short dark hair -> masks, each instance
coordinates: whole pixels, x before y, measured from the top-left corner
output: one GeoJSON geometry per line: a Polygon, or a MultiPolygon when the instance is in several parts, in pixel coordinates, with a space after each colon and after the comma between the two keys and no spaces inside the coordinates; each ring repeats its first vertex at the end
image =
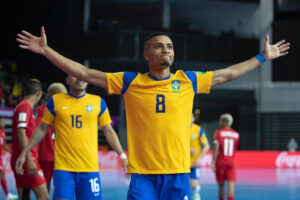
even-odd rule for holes
{"type": "Polygon", "coordinates": [[[144,42],[144,49],[146,44],[146,43],[154,37],[159,36],[165,36],[170,38],[171,40],[171,38],[167,33],[161,32],[155,32],[150,34],[146,37],[146,38],[144,42]]]}
{"type": "Polygon", "coordinates": [[[29,79],[26,83],[25,87],[24,88],[24,94],[25,96],[30,95],[36,94],[37,92],[42,90],[42,86],[39,80],[37,79],[29,79]]]}

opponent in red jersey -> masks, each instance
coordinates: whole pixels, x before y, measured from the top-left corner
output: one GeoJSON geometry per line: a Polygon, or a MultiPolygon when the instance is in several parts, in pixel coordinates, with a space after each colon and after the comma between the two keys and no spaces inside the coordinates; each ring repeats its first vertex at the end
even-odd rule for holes
{"type": "MultiPolygon", "coordinates": [[[[51,180],[53,175],[54,163],[54,130],[54,124],[52,124],[43,140],[42,141],[39,146],[38,157],[38,162],[44,173],[45,178],[47,183],[47,187],[50,194],[50,190],[51,180]]],[[[48,87],[48,91],[46,95],[47,102],[49,98],[53,95],[57,93],[67,93],[67,90],[65,86],[61,83],[53,83],[48,87]]],[[[37,112],[37,117],[36,122],[37,126],[40,124],[47,104],[43,104],[38,107],[37,112]]]]}
{"type": "Polygon", "coordinates": [[[13,170],[16,181],[17,188],[19,197],[20,200],[25,199],[30,199],[30,192],[28,189],[32,189],[36,195],[38,199],[49,199],[46,183],[43,173],[37,161],[38,148],[32,149],[30,154],[28,154],[27,158],[26,163],[23,168],[25,173],[22,175],[16,173],[15,168],[15,163],[18,157],[27,144],[34,131],[36,127],[36,121],[34,117],[33,110],[32,108],[37,104],[40,99],[42,94],[42,90],[41,83],[35,79],[29,80],[24,88],[25,95],[23,100],[16,106],[13,116],[12,127],[12,146],[11,167],[13,170]],[[23,193],[23,189],[27,189],[25,191],[24,195],[23,193]]]}
{"type": "Polygon", "coordinates": [[[233,118],[230,114],[226,113],[227,114],[222,114],[220,118],[219,123],[221,129],[215,130],[215,135],[213,155],[212,166],[213,171],[216,173],[216,177],[219,187],[219,200],[224,200],[225,193],[224,188],[224,181],[227,181],[228,187],[228,200],[234,200],[234,184],[236,180],[235,154],[238,146],[239,138],[239,133],[232,129],[231,126],[233,122],[233,118]]]}
{"type": "Polygon", "coordinates": [[[4,150],[10,153],[11,153],[11,150],[7,147],[6,142],[6,133],[4,129],[5,127],[5,119],[1,117],[0,118],[0,173],[1,185],[5,194],[6,200],[15,199],[19,198],[18,197],[17,195],[12,194],[8,192],[7,185],[5,177],[5,171],[4,166],[2,160],[2,150],[4,150]]]}

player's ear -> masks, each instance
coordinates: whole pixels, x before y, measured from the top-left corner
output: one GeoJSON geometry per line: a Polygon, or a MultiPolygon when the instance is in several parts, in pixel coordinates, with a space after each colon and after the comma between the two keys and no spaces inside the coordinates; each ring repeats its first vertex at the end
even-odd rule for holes
{"type": "Polygon", "coordinates": [[[148,58],[149,59],[147,50],[144,50],[143,55],[146,61],[147,60],[148,62],[148,58]]]}

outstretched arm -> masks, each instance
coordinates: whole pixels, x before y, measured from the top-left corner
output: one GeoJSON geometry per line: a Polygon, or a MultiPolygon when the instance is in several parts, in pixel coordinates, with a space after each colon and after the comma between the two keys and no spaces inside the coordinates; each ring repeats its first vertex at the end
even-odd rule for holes
{"type": "Polygon", "coordinates": [[[128,161],[126,155],[124,153],[119,141],[118,137],[116,133],[110,124],[107,125],[102,127],[103,132],[105,137],[109,144],[112,148],[112,149],[118,153],[122,160],[122,164],[125,171],[127,174],[128,161]]]}
{"type": "Polygon", "coordinates": [[[16,40],[20,43],[18,47],[29,50],[35,53],[40,54],[44,56],[53,64],[59,68],[63,71],[74,76],[79,79],[106,89],[107,88],[106,75],[104,72],[98,70],[90,69],[79,63],[69,59],[61,55],[52,49],[47,45],[47,40],[45,32],[44,27],[41,27],[41,36],[37,37],[24,30],[23,29],[22,34],[17,34],[17,38],[16,40]]]}
{"type": "MultiPolygon", "coordinates": [[[[233,80],[246,73],[258,67],[265,60],[258,60],[258,59],[254,57],[248,60],[228,67],[224,69],[214,71],[213,73],[213,77],[212,86],[224,83],[225,82],[233,80]]],[[[285,39],[273,45],[269,45],[269,37],[267,34],[266,37],[264,48],[262,54],[265,57],[261,59],[270,60],[275,59],[277,58],[288,54],[289,46],[290,48],[290,43],[285,43],[285,39]]]]}
{"type": "MultiPolygon", "coordinates": [[[[25,135],[23,134],[19,134],[18,132],[19,142],[22,145],[20,145],[23,150],[16,162],[16,172],[20,174],[23,174],[24,172],[22,168],[23,165],[27,155],[28,160],[32,160],[31,156],[29,153],[31,150],[33,148],[40,143],[47,133],[47,132],[50,126],[42,122],[41,123],[36,129],[34,133],[30,139],[28,143],[27,144],[27,139],[25,135]]],[[[35,175],[35,172],[32,172],[33,175],[35,175]]]]}

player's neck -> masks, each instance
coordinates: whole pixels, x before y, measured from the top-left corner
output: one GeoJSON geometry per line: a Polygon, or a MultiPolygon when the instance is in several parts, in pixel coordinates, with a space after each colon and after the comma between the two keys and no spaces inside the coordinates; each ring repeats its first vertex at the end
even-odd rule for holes
{"type": "Polygon", "coordinates": [[[27,100],[29,103],[32,109],[35,105],[36,104],[36,100],[34,96],[28,95],[30,96],[26,96],[25,95],[24,100],[27,100]]]}
{"type": "Polygon", "coordinates": [[[79,97],[86,93],[86,91],[85,90],[81,91],[75,90],[70,89],[70,94],[73,94],[71,95],[79,97]]]}
{"type": "Polygon", "coordinates": [[[163,79],[169,76],[170,74],[170,67],[166,67],[166,68],[157,69],[153,68],[150,68],[150,74],[155,77],[159,79],[163,79]]]}

